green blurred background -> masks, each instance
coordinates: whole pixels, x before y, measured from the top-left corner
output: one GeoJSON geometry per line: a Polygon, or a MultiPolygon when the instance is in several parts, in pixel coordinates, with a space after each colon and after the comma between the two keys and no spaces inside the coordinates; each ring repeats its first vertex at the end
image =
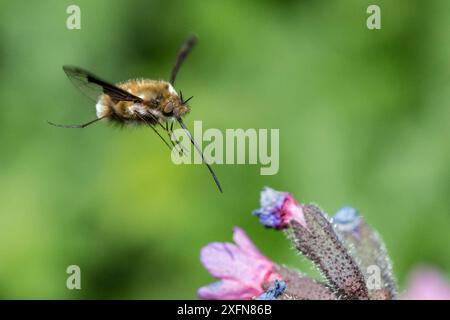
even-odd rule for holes
{"type": "Polygon", "coordinates": [[[449,146],[450,130],[450,2],[446,0],[368,1],[364,0],[326,1],[51,1],[2,1],[0,5],[0,88],[1,105],[0,128],[0,298],[195,298],[197,288],[213,281],[199,262],[199,250],[210,241],[231,241],[232,226],[242,226],[268,258],[315,274],[310,265],[293,251],[282,233],[263,229],[250,212],[258,207],[260,189],[265,185],[292,192],[300,202],[318,202],[329,214],[346,204],[354,205],[384,237],[402,288],[409,271],[418,263],[430,263],[448,275],[450,271],[450,150],[449,146]],[[280,172],[274,176],[261,176],[257,165],[214,165],[225,192],[220,195],[203,165],[175,166],[166,148],[148,128],[118,129],[102,122],[82,130],[57,129],[46,124],[46,119],[62,123],[81,123],[94,118],[94,105],[72,86],[60,67],[64,64],[79,65],[115,83],[134,77],[168,78],[178,47],[190,32],[198,33],[199,43],[180,71],[176,86],[187,95],[195,95],[186,123],[191,127],[193,120],[204,120],[203,128],[280,128],[280,172]],[[82,267],[82,291],[66,289],[66,267],[74,263],[82,267]],[[381,5],[382,29],[374,32],[366,28],[366,8],[371,4],[381,5]],[[81,7],[81,30],[66,30],[67,7],[73,3],[81,7]]]}

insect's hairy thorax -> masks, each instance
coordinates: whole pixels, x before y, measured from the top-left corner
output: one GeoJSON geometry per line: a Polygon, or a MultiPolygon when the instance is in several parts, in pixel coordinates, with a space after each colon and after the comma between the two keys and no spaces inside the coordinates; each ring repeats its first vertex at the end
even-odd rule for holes
{"type": "Polygon", "coordinates": [[[162,96],[163,98],[167,98],[172,95],[177,95],[175,90],[173,88],[169,83],[165,81],[159,80],[137,79],[139,80],[131,80],[121,83],[116,86],[127,91],[134,95],[139,97],[144,100],[148,101],[152,99],[156,99],[158,96],[162,96]]]}

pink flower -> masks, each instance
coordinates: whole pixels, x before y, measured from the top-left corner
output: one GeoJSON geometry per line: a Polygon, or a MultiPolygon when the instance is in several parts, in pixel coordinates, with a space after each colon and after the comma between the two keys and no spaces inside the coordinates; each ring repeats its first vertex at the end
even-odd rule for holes
{"type": "Polygon", "coordinates": [[[260,201],[261,207],[253,212],[253,215],[257,216],[261,224],[268,228],[280,229],[284,229],[288,228],[289,222],[295,220],[303,226],[306,227],[305,219],[303,213],[302,208],[290,193],[277,191],[267,187],[261,192],[260,201]]]}
{"type": "Polygon", "coordinates": [[[414,271],[410,277],[409,283],[406,291],[401,297],[401,299],[406,300],[450,300],[450,284],[443,276],[443,275],[436,270],[429,267],[420,267],[414,271]]]}
{"type": "Polygon", "coordinates": [[[275,271],[275,264],[260,253],[242,229],[235,227],[233,234],[233,239],[236,244],[226,243],[210,243],[201,250],[201,261],[210,274],[221,281],[199,288],[198,293],[199,298],[211,300],[248,299],[259,296],[266,291],[263,288],[263,284],[273,282],[277,279],[282,280],[281,276],[275,271]]]}

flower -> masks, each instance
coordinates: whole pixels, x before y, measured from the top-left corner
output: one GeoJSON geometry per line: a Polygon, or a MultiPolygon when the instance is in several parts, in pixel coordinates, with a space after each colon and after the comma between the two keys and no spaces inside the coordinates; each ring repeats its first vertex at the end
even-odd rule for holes
{"type": "Polygon", "coordinates": [[[221,280],[210,285],[202,287],[198,291],[199,298],[211,300],[220,299],[224,300],[233,299],[250,299],[258,296],[264,293],[263,284],[272,283],[277,279],[282,280],[281,276],[276,272],[274,263],[260,253],[242,229],[235,227],[233,234],[233,239],[236,244],[226,243],[212,243],[204,247],[201,251],[201,262],[212,276],[221,280]]]}
{"type": "Polygon", "coordinates": [[[332,222],[336,224],[339,231],[354,231],[357,229],[360,222],[360,219],[358,211],[354,208],[349,206],[345,206],[337,211],[335,215],[332,220],[332,222]]]}
{"type": "Polygon", "coordinates": [[[409,283],[405,292],[401,297],[401,299],[406,300],[450,300],[450,283],[445,279],[441,273],[434,269],[430,267],[419,267],[414,271],[410,277],[409,283]]]}
{"type": "Polygon", "coordinates": [[[261,224],[268,228],[279,229],[286,229],[291,221],[295,220],[306,227],[306,223],[303,214],[302,208],[293,197],[290,193],[277,191],[266,186],[261,193],[260,202],[261,208],[253,211],[253,215],[257,216],[261,224]]]}
{"type": "MultiPolygon", "coordinates": [[[[286,235],[298,252],[311,261],[321,272],[322,279],[314,279],[293,269],[278,265],[263,256],[239,227],[234,230],[234,240],[236,244],[222,243],[212,243],[202,249],[201,261],[209,272],[220,281],[199,289],[198,296],[204,299],[249,299],[256,298],[262,300],[388,300],[397,298],[397,286],[392,270],[392,265],[381,237],[354,208],[347,206],[340,209],[332,219],[316,204],[298,204],[290,193],[278,191],[265,187],[260,195],[261,208],[252,212],[265,227],[281,230],[286,235]]],[[[423,299],[427,298],[450,299],[450,285],[436,272],[427,271],[415,276],[410,289],[403,295],[404,299],[423,299]]]]}
{"type": "Polygon", "coordinates": [[[280,296],[282,295],[286,288],[286,283],[282,281],[276,280],[275,280],[274,284],[272,284],[266,292],[260,295],[257,299],[258,300],[274,300],[280,296]]]}

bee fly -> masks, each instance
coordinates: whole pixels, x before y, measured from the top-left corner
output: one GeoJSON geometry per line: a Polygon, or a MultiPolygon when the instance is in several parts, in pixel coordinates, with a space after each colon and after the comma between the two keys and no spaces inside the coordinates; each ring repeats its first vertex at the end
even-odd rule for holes
{"type": "Polygon", "coordinates": [[[89,72],[80,68],[72,66],[63,66],[63,70],[74,85],[90,98],[96,102],[96,112],[97,118],[89,122],[78,125],[62,125],[48,122],[52,125],[65,128],[84,128],[98,121],[105,119],[121,124],[142,124],[150,127],[170,149],[173,147],[181,153],[186,151],[182,144],[174,138],[173,126],[176,121],[186,133],[194,147],[199,153],[212,176],[220,192],[223,192],[217,177],[184,123],[182,119],[190,110],[188,103],[192,97],[184,99],[181,90],[179,96],[174,87],[175,79],[182,64],[198,40],[195,36],[191,36],[182,46],[177,56],[176,61],[171,73],[170,81],[144,79],[140,80],[131,80],[115,85],[109,83],[89,72]],[[171,146],[159,132],[158,128],[162,129],[168,136],[171,146]]]}

